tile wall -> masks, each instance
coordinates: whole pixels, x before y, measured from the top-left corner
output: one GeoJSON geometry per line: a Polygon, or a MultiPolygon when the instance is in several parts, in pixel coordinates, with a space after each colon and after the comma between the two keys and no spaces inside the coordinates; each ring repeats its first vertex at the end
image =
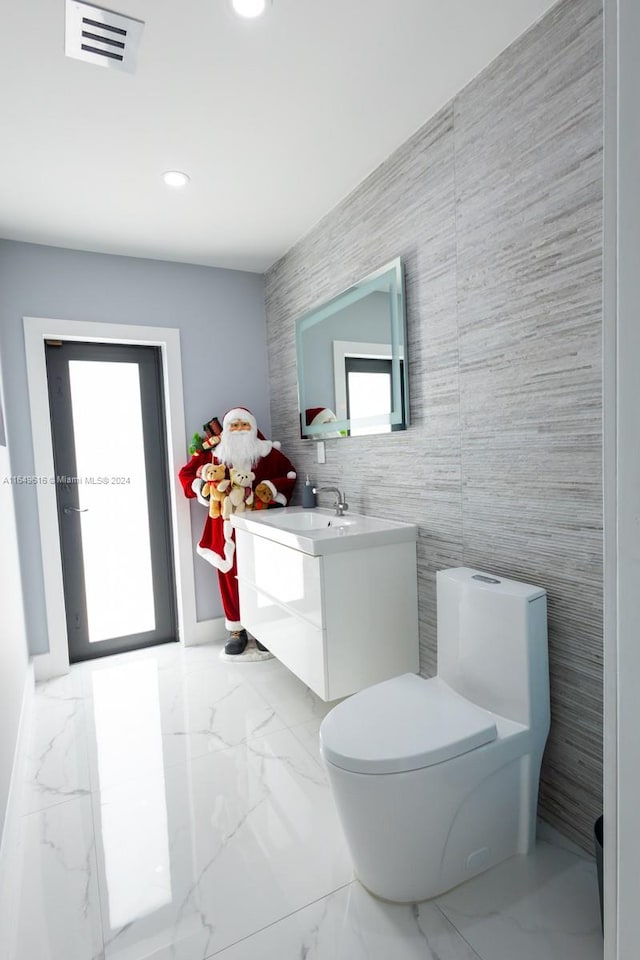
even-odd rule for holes
{"type": "Polygon", "coordinates": [[[465,564],[538,584],[548,589],[552,727],[544,762],[540,798],[542,816],[586,847],[591,846],[592,822],[601,810],[602,744],[602,234],[603,114],[602,13],[600,0],[563,0],[403,145],[270,270],[266,278],[273,434],[303,474],[344,487],[352,509],[418,522],[421,672],[428,677],[436,669],[435,572],[440,568],[465,564]],[[327,464],[317,465],[314,443],[299,441],[294,330],[297,317],[399,254],[405,260],[411,419],[409,430],[386,436],[327,441],[327,464]]]}

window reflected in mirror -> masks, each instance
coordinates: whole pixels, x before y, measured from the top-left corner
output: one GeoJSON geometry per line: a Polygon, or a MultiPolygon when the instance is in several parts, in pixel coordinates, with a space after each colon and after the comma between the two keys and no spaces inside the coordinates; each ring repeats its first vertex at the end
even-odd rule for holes
{"type": "Polygon", "coordinates": [[[362,435],[380,432],[391,432],[391,423],[378,426],[357,426],[365,417],[373,415],[389,417],[392,409],[391,368],[391,360],[381,359],[377,360],[363,357],[348,357],[345,363],[347,390],[347,416],[352,425],[350,435],[362,435]]]}

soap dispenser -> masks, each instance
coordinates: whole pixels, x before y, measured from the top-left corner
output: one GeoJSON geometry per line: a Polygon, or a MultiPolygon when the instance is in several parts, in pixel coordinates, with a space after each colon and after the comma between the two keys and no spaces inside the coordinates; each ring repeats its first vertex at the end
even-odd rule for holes
{"type": "Polygon", "coordinates": [[[305,483],[302,490],[302,504],[303,508],[312,508],[316,507],[316,495],[313,486],[310,481],[309,476],[307,474],[305,483]]]}

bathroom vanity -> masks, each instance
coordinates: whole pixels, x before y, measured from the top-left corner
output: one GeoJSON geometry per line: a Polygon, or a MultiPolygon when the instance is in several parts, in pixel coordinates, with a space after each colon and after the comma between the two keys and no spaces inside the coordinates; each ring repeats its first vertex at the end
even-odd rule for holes
{"type": "Polygon", "coordinates": [[[293,507],[234,515],[242,624],[324,701],[339,699],[392,676],[418,671],[418,631],[416,549],[417,529],[415,525],[353,514],[337,518],[332,510],[293,507]]]}

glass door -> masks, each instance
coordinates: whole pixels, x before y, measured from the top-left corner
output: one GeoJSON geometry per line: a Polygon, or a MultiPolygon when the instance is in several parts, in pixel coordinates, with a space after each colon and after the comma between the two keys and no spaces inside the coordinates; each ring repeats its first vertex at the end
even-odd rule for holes
{"type": "Polygon", "coordinates": [[[66,342],[47,345],[46,350],[66,612],[70,658],[72,662],[176,639],[174,589],[169,514],[168,483],[159,348],[123,345],[66,342]]]}

